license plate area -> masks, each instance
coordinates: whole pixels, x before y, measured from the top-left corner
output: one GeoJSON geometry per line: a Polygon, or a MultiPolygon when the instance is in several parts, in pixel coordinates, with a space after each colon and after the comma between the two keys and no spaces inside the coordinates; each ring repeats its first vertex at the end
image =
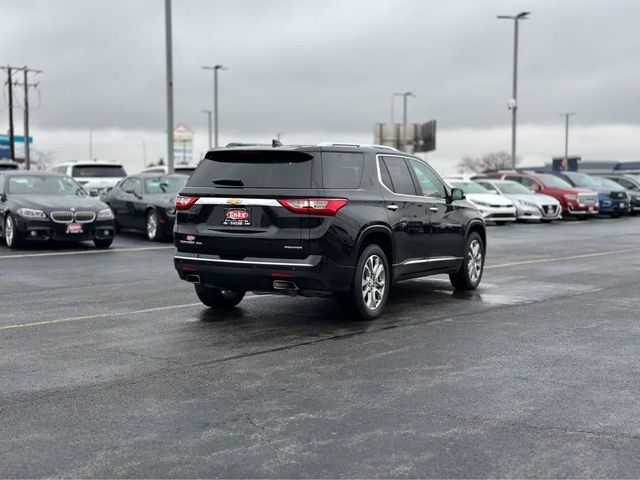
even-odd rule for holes
{"type": "Polygon", "coordinates": [[[74,223],[70,224],[68,224],[66,228],[66,233],[69,234],[79,234],[83,233],[83,225],[74,223]]]}
{"type": "Polygon", "coordinates": [[[223,221],[223,226],[252,226],[252,220],[251,209],[247,208],[225,208],[225,213],[223,221]]]}

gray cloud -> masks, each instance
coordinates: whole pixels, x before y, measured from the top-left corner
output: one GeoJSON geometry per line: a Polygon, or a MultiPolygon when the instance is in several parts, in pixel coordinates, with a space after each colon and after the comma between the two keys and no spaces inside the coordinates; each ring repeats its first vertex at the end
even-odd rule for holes
{"type": "MultiPolygon", "coordinates": [[[[203,128],[207,119],[200,111],[211,106],[211,73],[200,70],[202,64],[223,63],[231,68],[220,75],[221,123],[227,129],[253,134],[268,131],[370,131],[374,122],[389,120],[390,93],[409,89],[419,95],[410,101],[410,120],[438,119],[442,128],[489,127],[509,123],[506,104],[511,88],[512,23],[495,19],[495,15],[531,10],[533,15],[521,27],[520,117],[523,122],[545,124],[557,121],[558,111],[579,111],[581,124],[638,123],[640,65],[636,59],[640,44],[636,23],[640,15],[639,1],[446,1],[218,1],[174,0],[174,55],[176,119],[203,128]]],[[[103,127],[163,130],[165,121],[163,1],[14,0],[3,2],[3,27],[0,31],[0,60],[45,69],[41,79],[42,108],[33,115],[35,125],[45,129],[103,127]]],[[[4,131],[6,109],[2,108],[0,122],[4,131]]]]}

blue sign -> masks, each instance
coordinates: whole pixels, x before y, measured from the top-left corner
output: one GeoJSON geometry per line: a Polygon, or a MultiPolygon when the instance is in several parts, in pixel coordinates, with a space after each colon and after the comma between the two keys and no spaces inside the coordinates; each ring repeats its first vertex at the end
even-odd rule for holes
{"type": "MultiPolygon", "coordinates": [[[[9,145],[9,136],[4,134],[0,134],[0,145],[9,145]]],[[[14,135],[14,143],[24,143],[24,136],[16,135],[14,135]]],[[[29,144],[33,144],[33,137],[29,136],[29,144]]]]}

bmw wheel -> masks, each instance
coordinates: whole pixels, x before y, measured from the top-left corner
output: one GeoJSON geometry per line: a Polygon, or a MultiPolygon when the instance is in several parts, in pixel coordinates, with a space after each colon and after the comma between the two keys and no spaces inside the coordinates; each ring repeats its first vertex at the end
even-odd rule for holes
{"type": "Polygon", "coordinates": [[[15,228],[15,217],[11,214],[7,214],[5,218],[4,231],[5,237],[5,241],[8,248],[13,249],[18,248],[22,242],[15,228]]]}
{"type": "Polygon", "coordinates": [[[388,263],[385,253],[378,245],[369,245],[363,251],[360,256],[356,266],[353,287],[351,293],[351,301],[352,305],[360,317],[365,320],[370,320],[379,316],[383,311],[388,298],[390,282],[390,277],[388,263]]]}
{"type": "Polygon", "coordinates": [[[484,266],[484,255],[485,251],[482,239],[478,233],[474,232],[469,235],[466,242],[463,256],[463,260],[458,272],[450,275],[450,280],[455,289],[462,290],[472,290],[477,288],[482,278],[484,266]]]}

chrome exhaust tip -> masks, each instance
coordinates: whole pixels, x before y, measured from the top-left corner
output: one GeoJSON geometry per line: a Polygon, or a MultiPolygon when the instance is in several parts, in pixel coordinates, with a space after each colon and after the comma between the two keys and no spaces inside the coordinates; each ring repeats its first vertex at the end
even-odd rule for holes
{"type": "Polygon", "coordinates": [[[184,277],[185,281],[196,284],[199,284],[200,282],[200,276],[195,274],[186,274],[184,277]]]}

